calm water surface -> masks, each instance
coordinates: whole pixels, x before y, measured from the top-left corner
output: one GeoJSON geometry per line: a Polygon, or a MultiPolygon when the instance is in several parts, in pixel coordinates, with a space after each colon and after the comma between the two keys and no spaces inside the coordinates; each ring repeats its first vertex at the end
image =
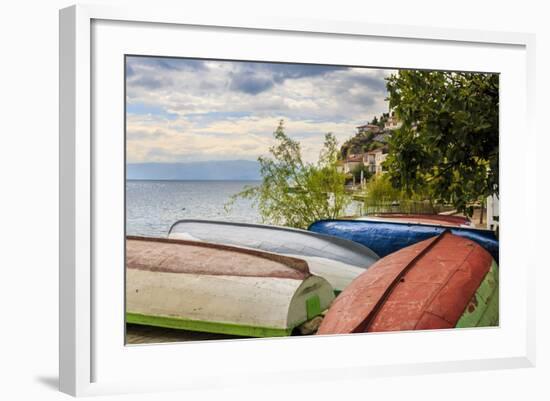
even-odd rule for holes
{"type": "Polygon", "coordinates": [[[191,219],[195,218],[238,222],[257,223],[261,222],[257,208],[248,200],[239,199],[228,212],[224,211],[224,206],[231,196],[241,191],[246,185],[256,185],[260,183],[255,181],[155,181],[127,180],[126,185],[126,211],[127,235],[159,236],[163,237],[167,236],[170,226],[179,219],[191,219]]]}
{"type": "MultiPolygon", "coordinates": [[[[257,209],[252,201],[239,198],[233,205],[229,211],[224,211],[224,206],[229,200],[231,196],[241,191],[247,186],[259,185],[261,181],[175,181],[127,180],[126,185],[126,209],[127,235],[166,237],[172,224],[181,219],[202,219],[252,223],[261,223],[261,218],[257,209]]],[[[346,211],[346,215],[353,215],[358,213],[358,205],[355,201],[351,203],[346,211]]]]}

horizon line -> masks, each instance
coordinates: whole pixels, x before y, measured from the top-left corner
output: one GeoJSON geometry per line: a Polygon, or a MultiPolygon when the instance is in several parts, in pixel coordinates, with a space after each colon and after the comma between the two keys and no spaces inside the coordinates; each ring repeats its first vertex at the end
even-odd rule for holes
{"type": "Polygon", "coordinates": [[[213,159],[209,159],[211,160],[189,161],[165,161],[167,162],[159,161],[155,161],[133,162],[126,162],[126,164],[176,164],[195,163],[218,162],[253,162],[257,163],[258,162],[257,158],[256,160],[242,159],[223,159],[219,160],[213,159]]]}
{"type": "Polygon", "coordinates": [[[263,181],[260,179],[173,179],[153,178],[127,178],[124,180],[129,181],[248,181],[252,182],[263,181]]]}

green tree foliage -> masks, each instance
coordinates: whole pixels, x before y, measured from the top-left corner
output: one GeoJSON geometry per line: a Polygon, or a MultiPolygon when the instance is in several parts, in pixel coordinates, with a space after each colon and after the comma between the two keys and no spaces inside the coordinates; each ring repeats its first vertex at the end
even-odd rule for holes
{"type": "Polygon", "coordinates": [[[313,222],[320,219],[335,218],[341,215],[350,201],[350,197],[345,193],[345,174],[337,170],[336,165],[338,158],[338,147],[335,137],[331,134],[326,134],[324,145],[316,164],[303,162],[301,153],[300,144],[286,135],[282,120],[274,133],[276,144],[270,148],[271,157],[258,157],[262,182],[259,186],[248,186],[241,192],[233,196],[226,206],[231,207],[235,200],[240,197],[253,200],[258,207],[264,223],[301,228],[306,228],[313,222]]]}
{"type": "Polygon", "coordinates": [[[367,184],[364,193],[364,208],[367,213],[388,212],[415,213],[436,213],[440,210],[427,199],[427,195],[422,193],[407,193],[407,191],[394,187],[388,174],[379,174],[372,177],[367,184]]]}
{"type": "Polygon", "coordinates": [[[393,185],[409,192],[426,192],[436,203],[452,203],[458,210],[471,215],[473,211],[470,203],[484,200],[489,195],[498,194],[498,157],[499,141],[498,137],[499,79],[497,74],[403,70],[387,79],[390,106],[404,125],[392,135],[388,157],[385,163],[393,185]]]}
{"type": "Polygon", "coordinates": [[[367,184],[364,198],[365,206],[372,206],[401,201],[402,192],[393,186],[386,174],[380,174],[374,176],[367,184]]]}

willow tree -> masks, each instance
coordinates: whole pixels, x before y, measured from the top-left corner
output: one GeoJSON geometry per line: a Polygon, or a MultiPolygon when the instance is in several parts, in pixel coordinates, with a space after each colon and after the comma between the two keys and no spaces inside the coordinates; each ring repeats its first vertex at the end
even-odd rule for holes
{"type": "Polygon", "coordinates": [[[259,210],[263,223],[301,228],[306,228],[313,222],[320,219],[335,218],[343,214],[344,210],[351,200],[345,191],[345,174],[337,170],[338,149],[335,137],[330,133],[326,134],[323,147],[316,163],[304,163],[299,142],[292,139],[285,133],[283,121],[280,122],[273,135],[276,142],[269,150],[270,156],[258,158],[262,180],[259,186],[248,186],[242,191],[232,196],[231,200],[225,206],[229,209],[237,198],[252,199],[259,210]]]}
{"type": "Polygon", "coordinates": [[[499,98],[499,79],[497,74],[403,70],[387,79],[390,107],[403,123],[402,127],[394,132],[390,141],[389,154],[385,164],[394,186],[402,188],[409,192],[427,192],[434,202],[452,204],[459,210],[469,215],[473,213],[472,203],[498,193],[498,172],[499,139],[498,130],[499,98]]]}

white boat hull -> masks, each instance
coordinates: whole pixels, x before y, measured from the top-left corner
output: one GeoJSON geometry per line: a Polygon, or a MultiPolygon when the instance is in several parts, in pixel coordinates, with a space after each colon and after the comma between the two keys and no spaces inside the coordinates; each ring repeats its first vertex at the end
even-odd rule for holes
{"type": "Polygon", "coordinates": [[[294,328],[317,315],[328,308],[334,298],[333,288],[325,279],[311,274],[303,261],[260,252],[231,247],[217,247],[211,244],[172,240],[128,239],[127,243],[128,265],[126,272],[126,322],[234,335],[261,337],[289,335],[294,328]],[[270,270],[266,275],[251,265],[256,259],[270,270]],[[189,254],[190,258],[198,252],[188,252],[189,248],[198,249],[202,257],[198,260],[185,259],[189,254]],[[305,270],[294,271],[297,261],[305,266],[305,270]],[[250,264],[239,269],[239,261],[250,264]],[[227,266],[219,266],[220,261],[227,262],[227,266]]]}

